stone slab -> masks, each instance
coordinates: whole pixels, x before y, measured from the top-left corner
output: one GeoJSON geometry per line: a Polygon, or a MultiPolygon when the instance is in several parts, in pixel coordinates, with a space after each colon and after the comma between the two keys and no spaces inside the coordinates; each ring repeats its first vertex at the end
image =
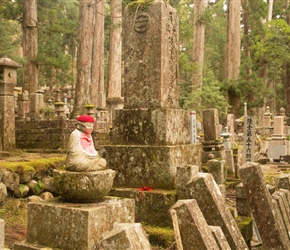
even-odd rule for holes
{"type": "Polygon", "coordinates": [[[169,209],[174,205],[177,199],[175,190],[170,191],[166,190],[155,189],[147,191],[141,191],[142,188],[138,189],[134,188],[113,188],[110,192],[109,196],[114,196],[134,199],[135,203],[135,222],[143,222],[150,225],[155,225],[163,227],[172,227],[172,222],[171,217],[169,213],[169,209]]]}
{"type": "Polygon", "coordinates": [[[192,199],[182,200],[177,201],[175,205],[169,210],[171,214],[174,228],[177,249],[202,249],[215,250],[219,248],[205,219],[202,212],[199,207],[196,200],[192,199]]]}
{"type": "Polygon", "coordinates": [[[263,246],[267,249],[290,249],[289,239],[285,231],[282,223],[276,215],[279,214],[279,210],[274,207],[272,199],[266,185],[260,165],[256,163],[250,162],[246,163],[240,167],[239,172],[243,185],[245,189],[250,208],[254,218],[260,234],[261,238],[263,242],[263,246]]]}
{"type": "Polygon", "coordinates": [[[219,119],[218,114],[218,110],[214,108],[209,108],[211,109],[206,109],[202,111],[203,126],[204,134],[204,140],[207,141],[214,141],[219,140],[221,136],[220,135],[221,131],[220,130],[219,119]]]}
{"type": "Polygon", "coordinates": [[[220,250],[231,250],[231,249],[223,232],[221,228],[217,226],[209,226],[209,227],[211,230],[214,238],[220,250]]]}
{"type": "Polygon", "coordinates": [[[106,197],[103,202],[86,204],[70,203],[64,203],[59,200],[43,202],[34,202],[28,203],[27,243],[35,243],[53,248],[87,250],[96,248],[104,234],[113,229],[115,223],[133,223],[135,219],[134,205],[134,201],[131,199],[112,197],[106,197]]]}
{"type": "Polygon", "coordinates": [[[194,176],[190,182],[188,182],[186,186],[190,195],[190,198],[196,200],[208,224],[212,226],[220,226],[226,237],[229,244],[232,249],[248,249],[248,248],[231,213],[229,209],[227,209],[226,205],[221,192],[218,186],[214,180],[212,175],[207,173],[199,173],[194,176]]]}
{"type": "Polygon", "coordinates": [[[290,174],[287,174],[283,173],[278,176],[274,178],[275,183],[279,190],[280,189],[285,189],[289,191],[290,191],[290,174]]]}
{"type": "Polygon", "coordinates": [[[144,231],[141,224],[139,223],[120,223],[115,226],[109,233],[105,235],[101,242],[100,246],[100,250],[111,250],[116,249],[123,250],[121,249],[132,250],[151,250],[151,248],[149,240],[144,231]]]}
{"type": "Polygon", "coordinates": [[[170,190],[175,188],[175,184],[176,168],[179,166],[196,165],[200,165],[200,154],[201,152],[199,144],[186,144],[188,145],[165,146],[162,147],[158,146],[142,146],[110,145],[104,146],[107,153],[107,167],[116,171],[116,178],[115,176],[113,187],[134,187],[138,188],[144,186],[149,186],[155,189],[163,189],[170,190]]]}
{"type": "Polygon", "coordinates": [[[178,18],[177,11],[163,1],[158,0],[149,3],[147,8],[126,8],[124,14],[124,37],[127,37],[124,41],[124,108],[154,108],[159,107],[174,108],[178,108],[178,79],[179,73],[178,60],[179,46],[178,39],[179,33],[178,18]]]}
{"type": "Polygon", "coordinates": [[[190,143],[190,114],[187,110],[158,108],[159,109],[147,109],[123,109],[115,110],[112,133],[113,133],[112,139],[114,144],[119,145],[129,145],[133,144],[146,145],[165,145],[188,144],[190,143]]]}
{"type": "Polygon", "coordinates": [[[284,231],[285,229],[289,238],[290,235],[290,225],[288,216],[285,205],[283,201],[281,196],[280,196],[275,192],[276,193],[272,194],[272,199],[276,202],[282,218],[282,221],[284,225],[284,231]]]}
{"type": "Polygon", "coordinates": [[[187,192],[186,186],[187,182],[191,180],[192,177],[200,171],[200,167],[191,165],[192,166],[177,167],[176,182],[176,191],[178,200],[181,199],[187,199],[189,198],[189,194],[187,192]]]}

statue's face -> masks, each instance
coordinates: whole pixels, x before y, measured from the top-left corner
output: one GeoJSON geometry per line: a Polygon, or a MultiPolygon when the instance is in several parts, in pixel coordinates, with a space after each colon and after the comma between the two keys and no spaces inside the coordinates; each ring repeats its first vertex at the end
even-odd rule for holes
{"type": "Polygon", "coordinates": [[[93,131],[94,123],[86,122],[79,122],[78,125],[81,125],[76,128],[80,129],[83,133],[87,134],[91,134],[93,131]]]}

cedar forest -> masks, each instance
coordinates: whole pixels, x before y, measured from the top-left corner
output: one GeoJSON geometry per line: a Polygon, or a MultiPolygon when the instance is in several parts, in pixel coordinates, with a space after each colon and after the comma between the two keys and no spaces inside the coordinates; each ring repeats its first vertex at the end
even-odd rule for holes
{"type": "MultiPolygon", "coordinates": [[[[217,108],[222,119],[226,113],[232,112],[238,117],[243,114],[243,104],[247,103],[250,114],[262,115],[265,110],[265,106],[269,106],[273,114],[278,114],[281,107],[286,108],[286,115],[290,114],[290,0],[203,0],[171,0],[170,4],[176,9],[179,15],[179,39],[180,45],[179,62],[180,108],[194,110],[199,113],[205,108],[217,108]],[[230,3],[235,1],[240,3],[240,20],[238,24],[240,28],[239,48],[240,58],[239,71],[237,77],[230,77],[226,72],[226,67],[237,62],[226,62],[226,51],[229,46],[227,36],[231,20],[228,15],[230,3]],[[196,59],[194,53],[196,21],[204,27],[204,58],[201,62],[196,59]],[[201,13],[194,8],[195,1],[207,3],[201,13]],[[193,81],[201,68],[202,74],[200,82],[193,81]]],[[[76,69],[76,62],[78,41],[79,7],[82,0],[37,0],[38,52],[36,62],[38,70],[38,85],[58,87],[77,84],[76,69]]],[[[26,59],[23,55],[23,17],[24,13],[23,4],[26,0],[0,0],[0,57],[6,56],[21,64],[25,64],[26,59]]],[[[111,1],[105,1],[104,16],[104,82],[107,86],[110,44],[109,39],[112,28],[110,15],[111,1]]],[[[18,70],[18,86],[22,86],[23,76],[23,68],[18,70]]],[[[122,1],[123,8],[132,1],[122,1]]],[[[149,0],[137,0],[136,4],[148,1],[149,0]]]]}

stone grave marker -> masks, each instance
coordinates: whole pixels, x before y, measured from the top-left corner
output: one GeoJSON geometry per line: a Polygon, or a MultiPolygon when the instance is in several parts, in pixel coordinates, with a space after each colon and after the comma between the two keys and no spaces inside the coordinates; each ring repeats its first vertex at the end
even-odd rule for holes
{"type": "Polygon", "coordinates": [[[244,119],[244,127],[243,146],[243,164],[246,162],[254,162],[255,146],[255,120],[253,117],[245,116],[244,119]]]}
{"type": "Polygon", "coordinates": [[[257,226],[264,246],[268,249],[289,249],[290,247],[289,239],[285,230],[283,223],[279,218],[280,213],[277,204],[273,206],[273,202],[264,180],[262,171],[260,165],[256,163],[251,162],[247,162],[239,169],[240,177],[242,181],[246,193],[250,208],[257,226]]]}
{"type": "Polygon", "coordinates": [[[172,218],[176,239],[177,249],[210,249],[215,250],[219,248],[205,219],[196,201],[197,200],[178,200],[174,206],[170,210],[172,218]]]}
{"type": "Polygon", "coordinates": [[[191,199],[195,199],[206,220],[208,225],[215,226],[220,226],[225,235],[227,241],[232,249],[248,249],[247,245],[231,213],[226,207],[222,194],[218,186],[214,180],[211,174],[205,173],[197,173],[186,186],[191,199]]]}

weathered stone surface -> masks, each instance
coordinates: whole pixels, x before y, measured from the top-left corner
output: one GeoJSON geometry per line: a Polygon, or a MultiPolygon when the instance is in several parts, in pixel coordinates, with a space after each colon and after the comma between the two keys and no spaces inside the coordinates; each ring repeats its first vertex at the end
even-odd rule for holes
{"type": "Polygon", "coordinates": [[[108,194],[113,184],[114,179],[115,175],[115,171],[111,169],[104,170],[95,171],[87,172],[77,172],[61,170],[54,170],[54,176],[53,174],[55,188],[58,194],[65,200],[73,202],[94,202],[101,199],[108,194]]]}
{"type": "Polygon", "coordinates": [[[126,38],[124,41],[124,53],[125,69],[124,80],[125,84],[124,89],[124,108],[154,108],[159,107],[178,108],[178,55],[179,49],[178,38],[179,32],[177,11],[163,1],[158,0],[150,3],[146,9],[141,8],[133,9],[126,8],[124,15],[124,35],[126,38]]]}
{"type": "Polygon", "coordinates": [[[14,190],[13,193],[17,198],[21,198],[27,196],[27,195],[29,191],[30,190],[28,186],[23,184],[20,184],[17,189],[14,190]]]}
{"type": "Polygon", "coordinates": [[[220,137],[220,127],[219,123],[218,110],[214,108],[209,108],[211,109],[204,109],[202,112],[203,125],[204,135],[204,140],[207,141],[214,141],[219,139],[220,137]]]}
{"type": "Polygon", "coordinates": [[[248,249],[248,248],[231,213],[226,207],[222,194],[211,174],[203,173],[199,173],[194,176],[190,182],[186,185],[191,198],[196,200],[208,224],[214,226],[220,226],[222,229],[226,237],[229,244],[232,249],[248,249]]]}
{"type": "Polygon", "coordinates": [[[2,182],[4,183],[7,188],[8,189],[13,191],[13,190],[17,189],[18,185],[19,185],[20,181],[19,175],[17,173],[13,173],[9,171],[7,171],[5,170],[2,178],[2,182]]]}
{"type": "Polygon", "coordinates": [[[53,177],[49,176],[47,176],[43,178],[42,181],[44,189],[50,192],[55,193],[55,190],[54,181],[53,177]]]}
{"type": "Polygon", "coordinates": [[[130,199],[115,198],[111,197],[106,197],[105,201],[97,203],[82,204],[70,203],[63,203],[59,201],[36,202],[28,203],[28,214],[27,237],[27,243],[37,243],[47,247],[65,249],[82,249],[91,250],[96,248],[104,234],[113,229],[114,225],[117,223],[134,223],[134,201],[130,199]]]}
{"type": "Polygon", "coordinates": [[[125,109],[115,110],[115,114],[112,139],[114,144],[125,145],[137,144],[142,145],[165,145],[186,144],[190,144],[190,116],[188,110],[174,109],[167,109],[163,108],[155,109],[144,109],[125,109]]]}
{"type": "Polygon", "coordinates": [[[50,192],[46,191],[44,192],[43,192],[40,194],[39,195],[40,198],[44,200],[49,200],[54,198],[54,197],[50,192]]]}
{"type": "Polygon", "coordinates": [[[8,151],[15,148],[16,143],[15,138],[15,124],[14,97],[13,95],[9,96],[3,95],[5,96],[0,96],[0,113],[2,114],[1,121],[0,131],[1,137],[2,150],[8,151]]]}
{"type": "Polygon", "coordinates": [[[109,233],[105,235],[101,242],[99,250],[110,250],[114,249],[123,250],[151,250],[151,247],[148,238],[146,236],[141,224],[139,223],[120,223],[115,226],[109,233]]]}
{"type": "Polygon", "coordinates": [[[113,146],[109,145],[105,147],[108,155],[107,160],[107,166],[116,171],[116,176],[114,182],[114,187],[134,187],[138,188],[144,186],[149,186],[155,189],[173,189],[175,185],[176,166],[196,165],[200,165],[200,147],[192,144],[186,144],[188,145],[164,146],[163,147],[157,146],[143,146],[135,145],[129,146],[117,145],[113,146]]]}
{"type": "Polygon", "coordinates": [[[223,232],[221,228],[217,226],[209,226],[209,227],[212,232],[214,238],[220,250],[231,250],[231,249],[223,232]]]}
{"type": "Polygon", "coordinates": [[[6,201],[5,200],[7,196],[7,189],[5,184],[1,182],[0,183],[0,202],[6,201]]]}
{"type": "Polygon", "coordinates": [[[212,159],[214,160],[210,160],[207,162],[208,172],[208,173],[212,174],[213,177],[217,184],[225,184],[225,175],[226,177],[225,168],[225,162],[224,160],[220,161],[221,160],[212,159]]]}
{"type": "Polygon", "coordinates": [[[239,170],[239,174],[246,192],[249,204],[263,242],[263,245],[268,249],[289,249],[290,247],[289,240],[286,233],[283,229],[283,223],[280,224],[277,215],[279,213],[279,209],[275,210],[272,199],[267,189],[266,184],[263,178],[263,174],[260,165],[256,163],[246,162],[239,170]]]}
{"type": "Polygon", "coordinates": [[[189,165],[191,166],[177,167],[176,180],[176,189],[178,201],[180,199],[188,199],[189,197],[189,193],[188,195],[186,185],[188,181],[190,181],[193,176],[199,172],[199,166],[195,166],[189,165]]]}
{"type": "Polygon", "coordinates": [[[246,216],[250,217],[251,213],[250,207],[248,202],[246,193],[242,183],[240,183],[235,187],[236,195],[236,207],[238,216],[246,216]]]}
{"type": "Polygon", "coordinates": [[[277,194],[281,196],[284,202],[287,212],[289,216],[289,221],[290,219],[290,191],[285,189],[279,189],[277,192],[277,194]]]}
{"type": "Polygon", "coordinates": [[[24,170],[26,171],[17,172],[19,176],[20,180],[20,183],[23,184],[27,183],[29,181],[33,178],[35,174],[35,170],[31,168],[32,169],[24,170]]]}
{"type": "Polygon", "coordinates": [[[177,199],[176,198],[176,194],[174,190],[170,191],[166,190],[157,190],[145,191],[139,190],[135,188],[113,188],[108,195],[113,196],[130,198],[135,200],[135,222],[143,222],[150,225],[155,225],[167,227],[172,227],[172,222],[169,210],[175,203],[177,199]]]}
{"type": "MultiPolygon", "coordinates": [[[[279,211],[279,215],[281,222],[283,232],[284,230],[287,234],[289,238],[290,235],[290,226],[288,217],[286,213],[285,207],[281,198],[281,197],[274,193],[272,196],[273,202],[275,205],[273,206],[277,207],[277,210],[279,211]]],[[[277,219],[276,217],[276,221],[277,223],[277,219]]],[[[276,216],[277,218],[277,215],[276,216]]]]}
{"type": "Polygon", "coordinates": [[[37,194],[36,195],[40,193],[44,190],[42,184],[41,186],[40,182],[37,181],[33,179],[31,180],[27,183],[27,185],[33,194],[37,194]]]}
{"type": "Polygon", "coordinates": [[[55,249],[41,245],[34,243],[23,242],[19,243],[16,242],[13,246],[13,250],[57,250],[54,248],[55,249]]]}
{"type": "Polygon", "coordinates": [[[207,223],[196,201],[197,200],[191,200],[180,200],[172,207],[170,211],[172,218],[174,229],[177,249],[210,249],[214,250],[219,249],[217,244],[207,223]]]}
{"type": "Polygon", "coordinates": [[[290,174],[287,174],[283,173],[281,174],[277,177],[274,178],[276,186],[279,188],[277,189],[285,189],[290,191],[290,174]]]}

